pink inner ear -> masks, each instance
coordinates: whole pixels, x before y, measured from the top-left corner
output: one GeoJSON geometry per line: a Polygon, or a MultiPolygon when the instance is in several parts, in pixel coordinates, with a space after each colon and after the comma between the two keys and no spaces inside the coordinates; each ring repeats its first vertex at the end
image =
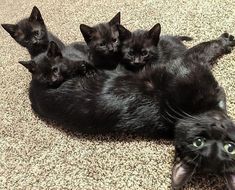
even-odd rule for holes
{"type": "Polygon", "coordinates": [[[235,190],[235,174],[228,174],[224,177],[226,177],[228,189],[231,190],[235,190]]]}
{"type": "Polygon", "coordinates": [[[176,164],[173,169],[172,178],[172,184],[173,188],[177,189],[178,188],[182,187],[191,177],[193,173],[193,169],[188,166],[185,164],[181,162],[177,164],[176,164]]]}

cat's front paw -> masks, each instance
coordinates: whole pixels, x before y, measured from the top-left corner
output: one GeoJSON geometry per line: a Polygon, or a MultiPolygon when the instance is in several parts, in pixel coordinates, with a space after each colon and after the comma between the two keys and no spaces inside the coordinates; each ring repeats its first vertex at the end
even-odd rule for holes
{"type": "Polygon", "coordinates": [[[219,39],[222,43],[222,47],[223,45],[225,52],[223,53],[231,53],[232,50],[235,45],[235,43],[234,36],[229,34],[229,33],[226,32],[222,34],[219,38],[219,39]]]}

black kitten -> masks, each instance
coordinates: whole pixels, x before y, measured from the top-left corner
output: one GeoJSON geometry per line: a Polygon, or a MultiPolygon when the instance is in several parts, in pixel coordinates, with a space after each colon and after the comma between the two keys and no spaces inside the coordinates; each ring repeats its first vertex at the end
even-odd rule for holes
{"type": "Polygon", "coordinates": [[[32,58],[43,52],[47,50],[49,42],[54,41],[58,44],[60,48],[64,48],[64,44],[57,38],[54,35],[47,31],[47,29],[43,19],[39,10],[35,5],[32,10],[31,14],[29,18],[26,18],[20,21],[16,24],[2,24],[2,26],[15,40],[18,43],[22,46],[26,48],[30,54],[32,58]]]}
{"type": "Polygon", "coordinates": [[[118,26],[120,37],[122,44],[121,50],[122,52],[122,57],[121,64],[128,70],[134,71],[138,71],[142,69],[147,65],[159,63],[164,63],[176,58],[186,51],[186,46],[182,42],[183,40],[188,41],[193,39],[186,36],[160,36],[161,28],[160,24],[156,24],[155,26],[148,31],[143,30],[139,30],[132,32],[125,28],[121,25],[118,26]]]}
{"type": "Polygon", "coordinates": [[[117,64],[119,63],[120,55],[119,49],[120,45],[119,34],[116,26],[120,24],[120,12],[119,12],[108,22],[99,24],[92,27],[82,24],[80,25],[80,29],[85,41],[90,49],[91,57],[96,67],[102,69],[112,69],[116,68],[117,64]]]}
{"type": "Polygon", "coordinates": [[[79,51],[73,49],[73,47],[68,46],[61,51],[58,46],[55,42],[51,41],[49,44],[47,52],[40,54],[30,61],[20,61],[19,63],[26,67],[32,74],[32,80],[38,81],[41,85],[49,87],[57,87],[67,80],[74,77],[81,77],[88,76],[91,74],[95,73],[95,68],[86,61],[83,57],[79,51]]]}

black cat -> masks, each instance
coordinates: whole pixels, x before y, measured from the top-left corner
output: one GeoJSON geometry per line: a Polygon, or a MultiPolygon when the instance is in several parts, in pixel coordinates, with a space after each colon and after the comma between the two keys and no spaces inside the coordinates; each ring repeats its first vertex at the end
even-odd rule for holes
{"type": "MultiPolygon", "coordinates": [[[[67,46],[61,51],[58,46],[55,42],[51,41],[49,44],[47,52],[42,53],[35,57],[30,61],[21,61],[19,62],[27,68],[32,74],[33,80],[40,81],[40,84],[46,87],[56,88],[60,85],[65,81],[74,77],[88,77],[92,76],[96,73],[96,69],[86,61],[82,52],[78,51],[73,45],[67,46]]],[[[80,46],[79,49],[80,51],[80,46]]]]}
{"type": "Polygon", "coordinates": [[[119,49],[120,45],[119,34],[116,26],[120,24],[120,12],[119,12],[108,22],[99,24],[92,27],[88,26],[84,24],[81,24],[80,27],[81,32],[90,50],[90,57],[95,66],[99,69],[106,69],[110,70],[115,69],[119,62],[121,58],[119,49]]]}
{"type": "Polygon", "coordinates": [[[133,71],[138,71],[144,68],[143,67],[151,65],[151,64],[164,63],[176,58],[184,53],[188,49],[181,41],[189,41],[193,39],[186,36],[172,36],[168,35],[160,37],[161,28],[160,24],[157,24],[148,31],[144,30],[138,30],[131,32],[127,29],[121,25],[118,26],[119,33],[121,42],[122,42],[121,48],[122,56],[121,64],[128,70],[133,71]]]}
{"type": "Polygon", "coordinates": [[[57,38],[51,33],[47,30],[46,26],[39,10],[35,5],[32,10],[31,14],[29,18],[26,18],[20,21],[16,24],[2,24],[2,26],[15,40],[19,44],[27,49],[32,58],[47,50],[50,41],[55,41],[61,49],[64,47],[64,44],[57,38]]]}
{"type": "MultiPolygon", "coordinates": [[[[203,168],[204,171],[209,171],[216,174],[220,173],[226,177],[230,189],[235,189],[234,182],[235,168],[230,166],[234,165],[233,154],[233,145],[235,142],[235,126],[226,113],[225,104],[225,96],[224,92],[215,79],[207,65],[213,62],[222,55],[230,52],[235,43],[234,38],[226,33],[217,39],[200,44],[188,50],[181,56],[167,63],[157,65],[152,68],[146,68],[142,72],[136,73],[115,72],[105,71],[88,79],[73,78],[64,82],[57,88],[52,88],[45,85],[41,79],[34,76],[36,71],[32,73],[32,80],[30,86],[29,96],[31,101],[33,110],[39,115],[63,124],[63,125],[75,130],[88,133],[125,132],[150,135],[154,136],[175,138],[177,155],[179,155],[179,162],[173,167],[172,184],[173,188],[179,188],[183,186],[196,170],[203,168]],[[200,156],[195,158],[195,154],[200,156]],[[209,159],[213,157],[213,162],[209,159]],[[209,151],[213,150],[217,152],[209,151]]],[[[36,69],[47,67],[46,61],[41,61],[39,56],[32,67],[36,69]]],[[[25,68],[29,68],[25,63],[25,68]]]]}

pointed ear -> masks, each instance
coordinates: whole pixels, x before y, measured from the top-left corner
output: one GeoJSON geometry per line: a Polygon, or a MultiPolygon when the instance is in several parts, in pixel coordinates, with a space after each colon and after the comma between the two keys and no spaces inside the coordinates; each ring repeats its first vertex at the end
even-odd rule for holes
{"type": "Polygon", "coordinates": [[[227,182],[227,186],[229,190],[234,190],[235,188],[235,174],[227,174],[226,173],[225,178],[227,182]]]}
{"type": "Polygon", "coordinates": [[[161,26],[159,23],[155,25],[149,30],[148,34],[150,39],[151,38],[152,39],[155,45],[157,45],[159,41],[161,30],[161,26]]]}
{"type": "Polygon", "coordinates": [[[80,30],[83,36],[85,41],[87,42],[85,43],[89,43],[91,40],[91,38],[92,34],[97,30],[95,29],[94,28],[84,24],[81,24],[80,26],[80,30]]]}
{"type": "Polygon", "coordinates": [[[121,41],[131,38],[132,33],[127,29],[123,26],[121,25],[117,25],[117,26],[119,33],[119,38],[121,41]]]}
{"type": "Polygon", "coordinates": [[[120,17],[121,15],[120,14],[122,13],[118,12],[109,22],[109,23],[111,26],[120,24],[120,17]]]}
{"type": "Polygon", "coordinates": [[[30,61],[20,61],[18,62],[29,70],[29,72],[33,73],[35,71],[36,67],[36,63],[32,60],[30,61]]]}
{"type": "Polygon", "coordinates": [[[34,22],[36,21],[41,23],[44,24],[44,23],[43,19],[39,10],[35,5],[32,10],[31,14],[29,18],[29,21],[34,22]]]}
{"type": "Polygon", "coordinates": [[[50,41],[47,52],[47,55],[49,58],[62,57],[62,54],[60,49],[57,44],[53,41],[50,41]]]}
{"type": "Polygon", "coordinates": [[[1,24],[2,27],[14,38],[16,33],[18,29],[18,25],[12,24],[1,24]]]}
{"type": "Polygon", "coordinates": [[[194,173],[194,168],[191,167],[182,162],[181,162],[179,163],[178,163],[173,166],[172,175],[172,185],[173,189],[178,189],[180,188],[188,182],[194,173]]]}

